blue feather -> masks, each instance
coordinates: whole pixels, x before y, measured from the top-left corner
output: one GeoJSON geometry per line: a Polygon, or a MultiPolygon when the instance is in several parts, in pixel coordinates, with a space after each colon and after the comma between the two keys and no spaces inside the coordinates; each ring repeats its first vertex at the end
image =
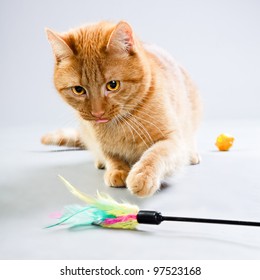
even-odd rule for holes
{"type": "Polygon", "coordinates": [[[70,205],[72,206],[67,206],[64,213],[57,223],[54,224],[47,227],[48,228],[54,227],[63,224],[69,225],[71,227],[92,225],[93,223],[97,224],[97,225],[101,223],[107,218],[112,218],[116,216],[109,214],[108,214],[104,211],[92,206],[83,207],[78,205],[70,205]]]}

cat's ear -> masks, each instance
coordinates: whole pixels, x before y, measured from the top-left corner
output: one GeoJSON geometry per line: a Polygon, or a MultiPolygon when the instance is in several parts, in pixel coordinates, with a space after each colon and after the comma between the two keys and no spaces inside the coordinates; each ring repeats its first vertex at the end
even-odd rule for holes
{"type": "Polygon", "coordinates": [[[48,40],[50,43],[52,47],[53,52],[57,62],[61,62],[60,61],[69,57],[73,55],[73,51],[71,49],[67,44],[62,38],[60,35],[53,31],[47,28],[45,29],[47,36],[48,40]]]}
{"type": "Polygon", "coordinates": [[[121,21],[116,25],[116,26],[111,35],[110,36],[107,46],[107,50],[110,51],[122,52],[132,54],[134,53],[134,43],[133,32],[131,27],[127,22],[121,21]]]}

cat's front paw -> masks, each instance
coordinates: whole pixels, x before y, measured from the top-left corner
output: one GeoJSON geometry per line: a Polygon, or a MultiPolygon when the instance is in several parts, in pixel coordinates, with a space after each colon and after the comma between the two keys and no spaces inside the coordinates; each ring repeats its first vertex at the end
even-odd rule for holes
{"type": "Polygon", "coordinates": [[[95,163],[95,167],[98,169],[105,169],[105,163],[104,162],[100,160],[96,160],[95,163]]]}
{"type": "Polygon", "coordinates": [[[116,187],[125,187],[126,185],[126,179],[128,175],[128,171],[122,170],[115,169],[111,170],[107,170],[104,177],[105,183],[107,186],[116,187]]]}
{"type": "Polygon", "coordinates": [[[130,172],[128,176],[126,181],[127,187],[130,191],[132,193],[138,196],[143,197],[147,197],[152,195],[159,189],[160,185],[160,181],[158,177],[156,176],[154,171],[152,167],[146,166],[142,166],[138,167],[134,167],[130,172]]]}
{"type": "Polygon", "coordinates": [[[196,165],[200,163],[201,162],[201,158],[199,154],[197,153],[193,153],[190,158],[190,164],[192,165],[196,165]]]}

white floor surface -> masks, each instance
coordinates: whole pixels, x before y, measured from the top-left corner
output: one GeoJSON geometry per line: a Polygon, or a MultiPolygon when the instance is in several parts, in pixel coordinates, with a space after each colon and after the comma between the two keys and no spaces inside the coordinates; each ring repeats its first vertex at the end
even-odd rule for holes
{"type": "Polygon", "coordinates": [[[151,198],[141,199],[133,196],[125,189],[115,189],[106,187],[103,182],[103,172],[94,168],[92,157],[89,151],[61,151],[51,147],[42,146],[39,141],[41,135],[51,127],[42,128],[42,126],[13,128],[2,130],[0,140],[1,159],[0,166],[0,259],[260,259],[260,228],[254,227],[167,222],[158,226],[150,225],[140,225],[136,231],[103,229],[98,227],[76,230],[61,228],[43,229],[54,221],[48,216],[53,212],[62,209],[64,205],[81,203],[78,199],[72,196],[57,177],[59,173],[81,190],[94,196],[97,189],[108,193],[118,200],[125,200],[139,205],[141,209],[157,210],[168,215],[260,221],[260,120],[246,121],[221,121],[204,123],[199,134],[199,143],[202,159],[201,165],[187,167],[183,175],[169,180],[167,186],[151,198]],[[214,144],[217,135],[223,132],[233,134],[236,139],[233,148],[228,152],[218,152],[214,144]]]}

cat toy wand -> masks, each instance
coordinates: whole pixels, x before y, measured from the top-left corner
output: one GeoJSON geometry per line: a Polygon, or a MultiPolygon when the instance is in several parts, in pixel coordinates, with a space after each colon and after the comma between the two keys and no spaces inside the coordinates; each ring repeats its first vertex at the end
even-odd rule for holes
{"type": "Polygon", "coordinates": [[[73,194],[83,201],[89,204],[85,207],[76,205],[65,207],[64,213],[58,218],[58,222],[47,227],[48,228],[60,225],[67,225],[71,227],[84,226],[100,226],[106,228],[129,229],[135,229],[138,224],[153,224],[158,225],[164,221],[187,222],[197,223],[220,224],[246,226],[260,226],[260,222],[244,221],[231,220],[213,219],[199,218],[181,217],[163,216],[160,212],[154,211],[141,210],[135,205],[127,203],[119,203],[107,194],[101,194],[98,192],[96,198],[87,195],[79,191],[61,176],[58,177],[63,181],[70,191],[73,194]]]}

